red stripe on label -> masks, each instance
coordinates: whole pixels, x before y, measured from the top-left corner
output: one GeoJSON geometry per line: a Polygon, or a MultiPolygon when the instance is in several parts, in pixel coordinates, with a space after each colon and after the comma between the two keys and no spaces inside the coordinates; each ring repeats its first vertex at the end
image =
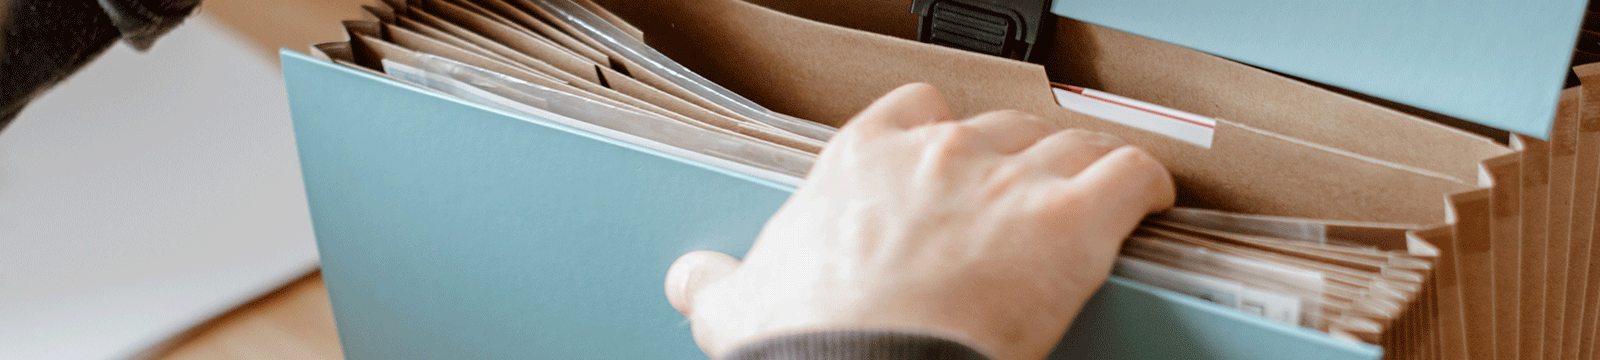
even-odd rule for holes
{"type": "Polygon", "coordinates": [[[1128,108],[1134,109],[1152,114],[1204,127],[1210,129],[1214,129],[1214,125],[1174,116],[1164,113],[1124,103],[1111,99],[1095,96],[1085,92],[1083,88],[1061,85],[1056,85],[1056,87],[1094,99],[1128,108]]]}

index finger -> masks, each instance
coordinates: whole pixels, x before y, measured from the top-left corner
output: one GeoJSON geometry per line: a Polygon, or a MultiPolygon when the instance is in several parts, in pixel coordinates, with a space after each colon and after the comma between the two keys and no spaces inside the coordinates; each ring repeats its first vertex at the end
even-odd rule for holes
{"type": "Polygon", "coordinates": [[[1158,162],[1148,154],[1134,147],[1125,145],[1117,148],[1094,162],[1070,180],[1089,191],[1111,199],[1119,199],[1113,203],[1133,206],[1125,206],[1128,218],[1140,218],[1147,214],[1159,212],[1173,206],[1175,201],[1175,187],[1170,173],[1158,162]]]}
{"type": "Polygon", "coordinates": [[[897,88],[875,101],[845,125],[844,131],[858,131],[873,136],[912,129],[930,123],[953,120],[954,116],[945,99],[934,86],[923,83],[911,83],[897,88]]]}

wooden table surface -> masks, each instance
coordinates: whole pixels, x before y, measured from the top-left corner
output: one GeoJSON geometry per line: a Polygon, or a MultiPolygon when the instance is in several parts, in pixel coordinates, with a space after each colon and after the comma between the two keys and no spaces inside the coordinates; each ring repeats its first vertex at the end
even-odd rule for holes
{"type": "MultiPolygon", "coordinates": [[[[155,359],[342,359],[327,293],[319,273],[313,273],[182,335],[172,345],[157,352],[155,359]]],[[[375,0],[204,0],[200,12],[220,20],[241,33],[258,46],[262,55],[277,60],[276,49],[285,48],[304,52],[312,44],[343,39],[340,21],[359,18],[359,6],[375,0]]]]}
{"type": "Polygon", "coordinates": [[[334,325],[326,289],[319,274],[312,274],[268,295],[201,326],[180,337],[178,342],[160,352],[153,358],[174,360],[223,359],[295,359],[314,360],[343,358],[334,325]]]}

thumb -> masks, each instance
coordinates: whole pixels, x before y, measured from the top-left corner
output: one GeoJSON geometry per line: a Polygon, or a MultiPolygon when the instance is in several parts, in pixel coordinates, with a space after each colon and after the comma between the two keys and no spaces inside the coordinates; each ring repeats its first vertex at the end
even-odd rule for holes
{"type": "Polygon", "coordinates": [[[686,316],[692,315],[694,299],[701,289],[720,280],[730,274],[739,267],[740,261],[726,254],[713,251],[695,251],[684,255],[677,259],[668,270],[665,282],[665,291],[669,302],[673,307],[686,316]]]}

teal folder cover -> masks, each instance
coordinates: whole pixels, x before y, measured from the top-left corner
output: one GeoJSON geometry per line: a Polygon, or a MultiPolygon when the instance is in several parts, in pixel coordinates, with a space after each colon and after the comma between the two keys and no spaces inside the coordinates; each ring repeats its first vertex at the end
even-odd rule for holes
{"type": "MultiPolygon", "coordinates": [[[[682,316],[669,306],[663,294],[664,272],[679,255],[694,250],[714,250],[740,256],[793,188],[556,125],[540,119],[520,117],[362,71],[284,50],[282,59],[309,202],[326,280],[345,355],[351,359],[703,359],[682,316]]],[[[1378,359],[1383,351],[1376,346],[1337,340],[1319,332],[1263,320],[1186,296],[1112,277],[1090,301],[1051,359],[1378,359]]]]}
{"type": "Polygon", "coordinates": [[[1245,63],[1493,127],[1547,139],[1584,13],[1587,0],[1492,1],[1316,1],[1232,0],[1182,1],[1144,0],[1055,0],[1051,10],[1059,15],[1193,48],[1245,63]]]}

